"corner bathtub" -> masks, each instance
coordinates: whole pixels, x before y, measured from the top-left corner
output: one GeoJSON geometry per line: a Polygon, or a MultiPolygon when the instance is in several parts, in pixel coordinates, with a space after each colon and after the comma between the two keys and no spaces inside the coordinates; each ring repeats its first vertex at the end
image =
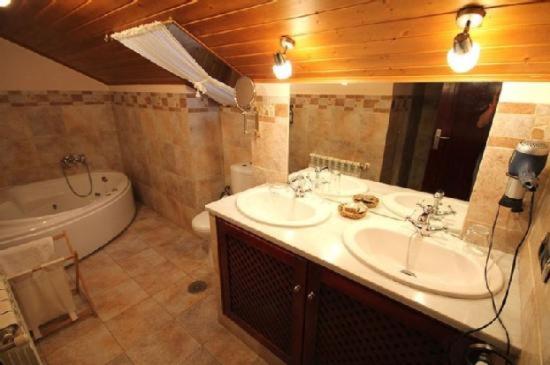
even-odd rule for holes
{"type": "MultiPolygon", "coordinates": [[[[91,195],[85,198],[76,197],[70,190],[64,178],[60,178],[0,189],[0,249],[24,243],[37,238],[54,235],[66,230],[73,246],[81,257],[87,256],[110,241],[130,224],[135,214],[135,208],[131,184],[124,174],[111,171],[97,171],[92,173],[93,191],[91,195]]],[[[89,191],[88,174],[70,175],[69,180],[76,191],[81,194],[89,191]]]]}

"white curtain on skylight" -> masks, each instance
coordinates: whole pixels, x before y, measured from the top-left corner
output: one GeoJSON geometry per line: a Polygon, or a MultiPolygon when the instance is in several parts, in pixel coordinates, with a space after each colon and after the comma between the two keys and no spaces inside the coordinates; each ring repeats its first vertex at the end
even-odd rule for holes
{"type": "Polygon", "coordinates": [[[229,86],[215,79],[208,74],[183,47],[162,22],[154,22],[149,24],[139,26],[120,32],[112,34],[111,37],[152,62],[172,73],[182,78],[189,80],[199,92],[205,94],[222,105],[234,105],[235,90],[229,86]]]}

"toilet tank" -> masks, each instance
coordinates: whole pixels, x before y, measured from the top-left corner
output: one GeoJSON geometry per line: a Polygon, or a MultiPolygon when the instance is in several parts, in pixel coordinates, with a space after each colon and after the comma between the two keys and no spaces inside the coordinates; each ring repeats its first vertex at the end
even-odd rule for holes
{"type": "Polygon", "coordinates": [[[231,171],[231,188],[233,194],[238,193],[253,187],[254,186],[253,179],[252,167],[250,163],[240,163],[236,164],[232,164],[230,169],[231,171]]]}

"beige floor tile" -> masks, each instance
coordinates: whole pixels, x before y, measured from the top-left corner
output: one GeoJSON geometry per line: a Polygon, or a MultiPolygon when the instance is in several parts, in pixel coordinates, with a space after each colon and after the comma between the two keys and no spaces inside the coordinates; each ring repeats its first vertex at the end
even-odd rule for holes
{"type": "Polygon", "coordinates": [[[124,259],[140,252],[150,247],[140,238],[139,234],[130,232],[127,231],[110,243],[106,245],[103,251],[116,261],[119,260],[124,259]]]}
{"type": "Polygon", "coordinates": [[[100,251],[83,260],[80,266],[82,276],[85,280],[87,289],[89,290],[91,296],[93,297],[97,294],[121,284],[129,279],[129,275],[106,254],[102,251],[100,251]]]}
{"type": "Polygon", "coordinates": [[[217,298],[211,295],[196,303],[191,307],[176,317],[178,321],[188,333],[194,337],[197,341],[203,344],[216,335],[225,333],[226,329],[217,321],[217,298]]]}
{"type": "Polygon", "coordinates": [[[139,233],[141,234],[153,231],[159,227],[166,224],[166,220],[165,220],[156,214],[152,214],[142,218],[134,220],[130,227],[129,226],[126,231],[139,233]]]}
{"type": "Polygon", "coordinates": [[[85,337],[90,332],[99,330],[97,328],[104,326],[98,317],[87,317],[72,324],[39,340],[37,344],[40,351],[46,354],[51,353],[58,349],[75,341],[81,337],[85,337]]]}
{"type": "Polygon", "coordinates": [[[183,241],[171,242],[155,247],[156,251],[186,272],[188,275],[200,269],[207,268],[209,265],[209,256],[202,246],[202,240],[194,238],[193,240],[187,241],[183,241]]]}
{"type": "Polygon", "coordinates": [[[166,258],[157,253],[154,249],[149,248],[136,254],[121,260],[117,260],[117,262],[120,266],[128,275],[132,276],[136,276],[146,274],[151,272],[152,267],[163,264],[167,261],[166,258]]]}
{"type": "Polygon", "coordinates": [[[151,298],[149,298],[122,312],[122,313],[106,322],[107,327],[123,348],[127,350],[147,336],[151,333],[155,332],[174,320],[160,305],[151,298]]]}
{"type": "Polygon", "coordinates": [[[105,365],[134,365],[134,364],[128,357],[125,353],[118,356],[114,359],[112,360],[108,363],[105,365]]]}
{"type": "Polygon", "coordinates": [[[101,320],[106,321],[110,320],[124,311],[148,297],[146,293],[137,283],[130,279],[110,289],[104,291],[99,294],[92,297],[97,313],[101,320]]]}
{"type": "Polygon", "coordinates": [[[129,358],[133,361],[135,365],[150,365],[154,364],[171,365],[184,364],[186,359],[191,355],[200,349],[200,344],[188,334],[177,323],[170,323],[159,330],[152,333],[127,351],[129,358]]]}
{"type": "Polygon", "coordinates": [[[221,364],[225,365],[248,364],[252,364],[256,361],[258,356],[245,344],[227,330],[212,335],[204,345],[204,346],[221,364]]]}
{"type": "Polygon", "coordinates": [[[105,269],[105,267],[113,263],[113,260],[103,250],[99,250],[85,258],[80,261],[80,267],[90,272],[100,272],[105,269]]]}
{"type": "Polygon", "coordinates": [[[177,267],[169,261],[167,261],[159,265],[150,268],[149,272],[132,277],[144,291],[151,295],[152,295],[162,290],[167,288],[185,277],[186,275],[183,270],[177,267]]]}
{"type": "Polygon", "coordinates": [[[102,324],[95,327],[91,330],[83,334],[76,334],[74,339],[56,350],[46,355],[46,360],[49,365],[102,365],[106,364],[120,355],[123,351],[114,338],[104,325],[102,324]]]}
{"type": "Polygon", "coordinates": [[[171,315],[176,315],[184,311],[189,308],[194,304],[205,298],[210,292],[209,290],[199,293],[191,294],[193,293],[188,293],[187,289],[193,280],[191,277],[187,276],[186,277],[167,288],[155,294],[153,298],[165,308],[171,315]]]}
{"type": "Polygon", "coordinates": [[[142,204],[138,204],[136,207],[136,215],[135,220],[140,220],[145,218],[154,217],[158,217],[158,213],[155,212],[155,211],[148,207],[142,204]]]}
{"type": "Polygon", "coordinates": [[[143,232],[140,235],[141,239],[150,246],[153,247],[177,240],[183,236],[187,236],[189,233],[174,225],[162,224],[153,229],[149,231],[143,232]]]}
{"type": "Polygon", "coordinates": [[[221,365],[207,350],[202,347],[186,359],[183,363],[185,365],[221,365]]]}
{"type": "Polygon", "coordinates": [[[242,364],[265,365],[263,361],[243,343],[217,322],[217,310],[219,290],[202,241],[187,230],[182,229],[169,222],[147,207],[140,206],[135,220],[123,234],[104,248],[82,261],[81,267],[100,317],[90,317],[78,322],[39,341],[38,348],[50,365],[64,364],[125,365],[155,364],[170,365],[202,365],[242,364]],[[209,288],[202,293],[192,294],[187,292],[188,285],[194,280],[204,280],[209,288]]]}

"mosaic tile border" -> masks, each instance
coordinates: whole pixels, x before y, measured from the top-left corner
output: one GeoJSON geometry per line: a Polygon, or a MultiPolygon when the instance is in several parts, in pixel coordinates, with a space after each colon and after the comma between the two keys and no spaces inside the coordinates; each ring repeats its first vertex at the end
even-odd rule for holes
{"type": "Polygon", "coordinates": [[[109,104],[122,105],[131,107],[148,108],[159,110],[163,110],[176,111],[186,109],[190,113],[196,113],[213,111],[219,105],[207,97],[201,97],[197,98],[194,93],[169,93],[147,92],[121,92],[99,91],[67,91],[47,90],[45,91],[4,91],[0,92],[0,106],[24,107],[33,106],[39,106],[94,105],[109,104]]]}
{"type": "Polygon", "coordinates": [[[157,110],[163,110],[176,111],[187,108],[188,113],[208,112],[213,108],[217,108],[218,104],[206,97],[198,97],[193,93],[169,93],[147,92],[113,92],[113,105],[122,105],[131,107],[146,108],[151,108],[157,110]]]}
{"type": "Polygon", "coordinates": [[[54,106],[61,105],[94,105],[110,103],[112,100],[112,93],[105,91],[67,91],[47,90],[45,91],[4,91],[0,92],[0,105],[9,105],[15,107],[50,105],[54,106]]]}
{"type": "Polygon", "coordinates": [[[291,103],[295,108],[312,107],[316,107],[321,110],[329,107],[340,107],[347,111],[351,111],[357,109],[368,109],[374,112],[388,113],[390,111],[391,103],[393,97],[390,95],[381,95],[377,96],[367,95],[329,95],[295,94],[291,96],[291,103]]]}

